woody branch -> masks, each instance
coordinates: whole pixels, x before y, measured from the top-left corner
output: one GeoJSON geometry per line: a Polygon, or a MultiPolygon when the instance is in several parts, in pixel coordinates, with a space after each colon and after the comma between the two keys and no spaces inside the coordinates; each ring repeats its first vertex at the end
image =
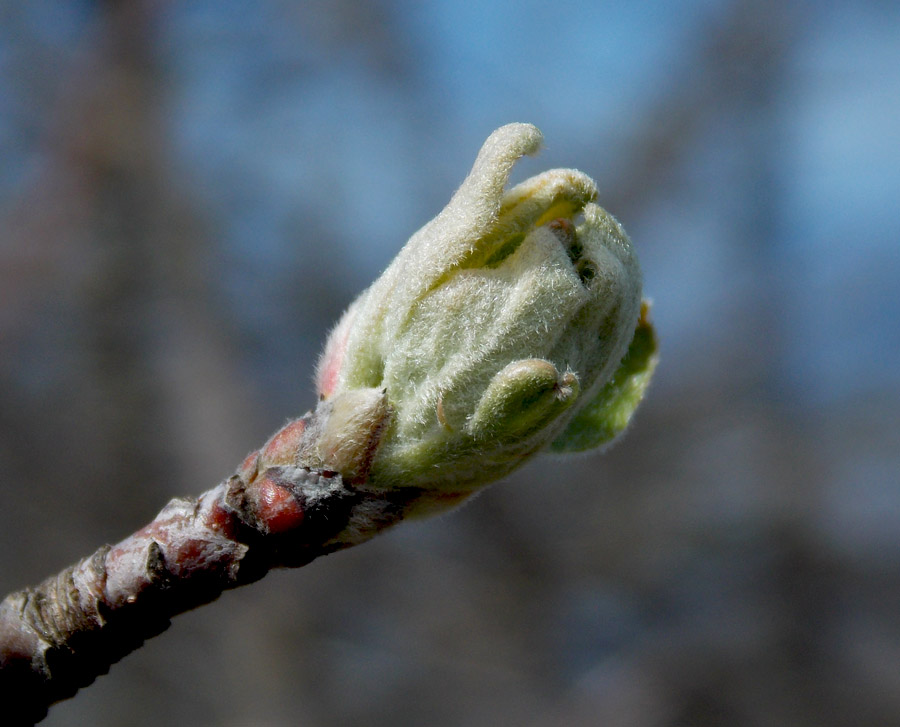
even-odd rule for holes
{"type": "Polygon", "coordinates": [[[224,591],[258,580],[274,567],[300,567],[323,555],[364,541],[400,520],[412,493],[365,493],[344,480],[337,472],[303,466],[304,453],[315,449],[328,408],[324,407],[286,425],[260,450],[248,455],[235,474],[195,499],[174,498],[152,522],[115,545],[101,547],[95,553],[35,586],[10,594],[0,605],[0,703],[21,708],[15,724],[31,724],[45,716],[49,704],[69,697],[107,671],[111,665],[168,627],[171,617],[214,600],[224,591]]]}

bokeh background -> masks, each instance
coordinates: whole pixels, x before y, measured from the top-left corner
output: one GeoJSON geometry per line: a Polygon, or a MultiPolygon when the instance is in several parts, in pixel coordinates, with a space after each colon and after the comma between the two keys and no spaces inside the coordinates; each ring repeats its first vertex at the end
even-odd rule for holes
{"type": "Polygon", "coordinates": [[[451,516],[406,525],[362,547],[266,579],[188,615],[74,699],[53,708],[45,725],[406,725],[639,726],[900,724],[900,295],[900,4],[878,0],[654,0],[650,2],[337,0],[314,2],[20,0],[0,6],[0,591],[23,587],[142,525],[172,496],[200,492],[223,478],[276,427],[313,404],[311,371],[329,325],[413,233],[446,203],[491,129],[511,121],[532,121],[546,133],[544,153],[519,165],[516,180],[553,166],[576,166],[599,180],[601,203],[622,220],[639,249],[663,349],[657,380],[627,437],[604,456],[539,460],[451,516]]]}

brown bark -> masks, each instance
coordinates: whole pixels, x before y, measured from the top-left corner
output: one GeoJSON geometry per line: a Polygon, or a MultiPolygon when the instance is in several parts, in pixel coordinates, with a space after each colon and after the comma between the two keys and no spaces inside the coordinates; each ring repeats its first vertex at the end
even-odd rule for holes
{"type": "Polygon", "coordinates": [[[414,493],[371,493],[344,481],[337,472],[305,466],[328,412],[325,406],[285,426],[260,450],[248,456],[234,475],[195,499],[175,498],[148,525],[113,546],[106,546],[40,584],[9,595],[0,605],[0,700],[6,725],[29,725],[45,717],[49,704],[69,697],[109,669],[110,665],[168,627],[171,617],[216,599],[223,591],[256,581],[274,567],[300,567],[320,556],[363,542],[400,520],[414,493]]]}

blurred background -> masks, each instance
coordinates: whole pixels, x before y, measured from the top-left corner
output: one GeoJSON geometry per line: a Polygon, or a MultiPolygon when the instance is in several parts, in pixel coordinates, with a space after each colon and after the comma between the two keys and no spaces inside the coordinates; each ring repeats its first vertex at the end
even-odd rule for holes
{"type": "Polygon", "coordinates": [[[694,0],[645,2],[341,0],[306,2],[32,0],[0,3],[0,592],[23,587],[143,525],[174,495],[195,494],[216,484],[283,422],[313,405],[312,368],[328,328],[413,232],[437,213],[466,174],[485,136],[502,123],[530,120],[544,130],[546,149],[517,167],[515,181],[552,166],[578,167],[598,180],[601,203],[623,222],[639,250],[663,350],[656,381],[628,436],[604,456],[539,460],[450,516],[405,525],[363,546],[266,579],[188,615],[73,699],[51,709],[47,727],[70,725],[593,725],[636,726],[900,724],[900,297],[895,290],[900,271],[900,4],[878,0],[694,0]]]}

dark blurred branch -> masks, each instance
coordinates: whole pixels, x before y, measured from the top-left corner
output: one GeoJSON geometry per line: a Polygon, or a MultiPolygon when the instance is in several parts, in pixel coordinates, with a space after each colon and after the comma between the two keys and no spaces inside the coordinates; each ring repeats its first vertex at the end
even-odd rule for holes
{"type": "MultiPolygon", "coordinates": [[[[762,109],[770,105],[785,77],[785,66],[804,26],[807,10],[806,0],[793,0],[789,2],[737,0],[723,12],[723,17],[697,27],[696,55],[680,74],[676,71],[670,83],[670,93],[664,95],[636,132],[627,154],[628,163],[614,185],[604,195],[604,203],[622,215],[646,206],[648,195],[664,191],[681,177],[678,171],[684,156],[723,114],[742,119],[743,123],[734,127],[742,136],[753,130],[754,120],[762,109]]],[[[734,142],[750,154],[759,154],[760,147],[738,137],[734,142]]]]}
{"type": "MultiPolygon", "coordinates": [[[[82,44],[51,93],[57,99],[41,110],[46,123],[36,172],[3,217],[5,244],[0,252],[0,339],[5,355],[0,363],[0,440],[16,443],[3,451],[5,461],[15,474],[36,482],[55,481],[87,494],[81,505],[101,521],[107,519],[96,502],[126,481],[150,501],[161,482],[208,481],[246,445],[243,439],[254,426],[252,409],[245,400],[246,382],[237,375],[239,359],[229,338],[230,323],[212,302],[217,279],[204,257],[212,247],[193,193],[173,171],[164,126],[166,81],[157,57],[159,3],[132,1],[102,4],[87,25],[82,44]],[[34,376],[35,359],[43,366],[40,377],[34,376]],[[92,463],[103,462],[102,475],[92,463]],[[64,463],[54,455],[65,451],[64,463]]],[[[148,504],[137,495],[118,504],[122,517],[141,517],[148,504]]],[[[28,65],[48,65],[32,48],[28,65]]],[[[44,511],[53,519],[54,502],[44,511]]]]}

